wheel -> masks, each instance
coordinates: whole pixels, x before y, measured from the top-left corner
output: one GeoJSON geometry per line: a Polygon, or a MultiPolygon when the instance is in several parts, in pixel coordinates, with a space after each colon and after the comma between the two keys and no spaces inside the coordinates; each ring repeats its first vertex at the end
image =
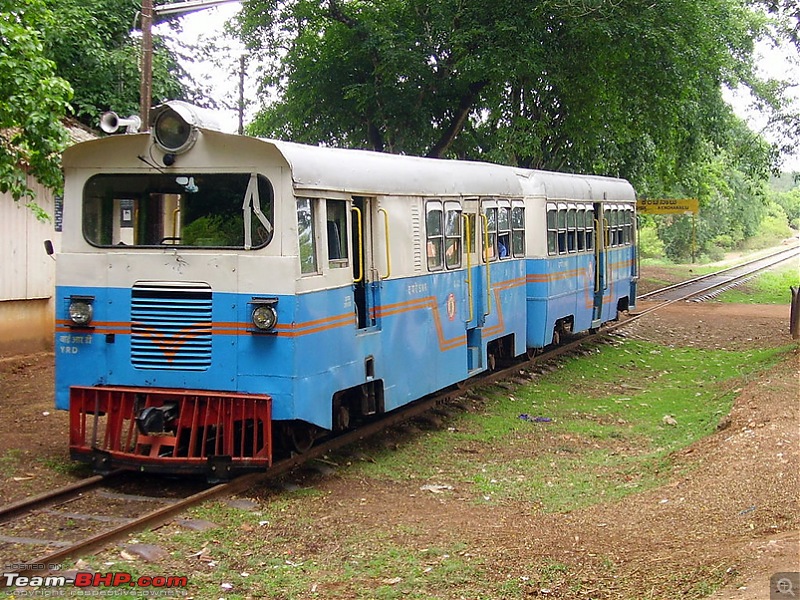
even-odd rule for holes
{"type": "Polygon", "coordinates": [[[305,453],[312,448],[318,436],[316,428],[312,425],[300,423],[292,426],[289,432],[289,439],[292,449],[299,454],[305,453]]]}
{"type": "Polygon", "coordinates": [[[339,405],[335,411],[335,429],[338,431],[342,431],[347,430],[350,426],[350,412],[349,408],[345,405],[339,405]]]}

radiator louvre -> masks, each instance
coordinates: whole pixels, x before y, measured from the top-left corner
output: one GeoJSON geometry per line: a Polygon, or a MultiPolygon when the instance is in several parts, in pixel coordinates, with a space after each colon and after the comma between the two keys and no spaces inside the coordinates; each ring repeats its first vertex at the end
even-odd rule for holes
{"type": "Polygon", "coordinates": [[[158,282],[136,283],[132,289],[131,308],[131,359],[133,366],[139,369],[201,371],[210,368],[212,353],[212,293],[209,285],[202,283],[158,282]]]}

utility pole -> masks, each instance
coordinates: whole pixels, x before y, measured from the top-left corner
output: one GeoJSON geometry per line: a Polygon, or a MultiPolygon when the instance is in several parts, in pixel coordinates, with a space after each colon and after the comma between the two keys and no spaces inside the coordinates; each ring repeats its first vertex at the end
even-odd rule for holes
{"type": "Polygon", "coordinates": [[[140,115],[143,131],[147,131],[149,127],[149,115],[151,106],[152,90],[152,58],[153,52],[152,35],[153,13],[153,0],[142,0],[141,15],[142,43],[141,70],[140,99],[140,115]]]}
{"type": "Polygon", "coordinates": [[[240,58],[239,87],[238,112],[238,135],[244,135],[244,110],[245,106],[244,91],[246,60],[244,53],[240,58]]]}
{"type": "Polygon", "coordinates": [[[240,0],[189,0],[168,5],[155,7],[153,0],[141,0],[141,20],[142,42],[140,91],[140,115],[142,123],[142,130],[147,131],[149,127],[149,116],[152,100],[152,63],[153,53],[152,30],[154,15],[172,15],[185,14],[240,0]]]}

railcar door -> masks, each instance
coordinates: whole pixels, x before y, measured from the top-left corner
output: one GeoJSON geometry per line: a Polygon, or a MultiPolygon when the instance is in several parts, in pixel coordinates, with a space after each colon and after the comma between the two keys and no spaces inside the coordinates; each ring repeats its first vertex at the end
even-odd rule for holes
{"type": "Polygon", "coordinates": [[[467,307],[465,323],[467,336],[467,367],[469,372],[483,369],[485,361],[483,348],[482,331],[487,315],[491,312],[490,280],[489,251],[486,243],[489,236],[488,230],[490,226],[487,215],[482,212],[478,199],[466,199],[463,206],[463,228],[466,271],[465,278],[467,307]]]}
{"type": "Polygon", "coordinates": [[[602,321],[602,314],[603,298],[608,287],[608,267],[607,250],[608,242],[606,232],[608,227],[604,211],[604,203],[598,202],[593,204],[594,220],[594,283],[592,328],[598,328],[602,321]]]}
{"type": "MultiPolygon", "coordinates": [[[[379,215],[386,212],[377,207],[377,202],[376,198],[358,197],[353,197],[351,211],[351,220],[353,264],[353,294],[357,317],[357,329],[365,329],[376,325],[374,309],[377,303],[378,284],[382,276],[378,271],[375,262],[378,240],[378,225],[379,215]]],[[[382,277],[388,277],[390,266],[388,262],[388,241],[387,243],[385,272],[382,277]]],[[[388,229],[385,234],[388,238],[388,229]]]]}

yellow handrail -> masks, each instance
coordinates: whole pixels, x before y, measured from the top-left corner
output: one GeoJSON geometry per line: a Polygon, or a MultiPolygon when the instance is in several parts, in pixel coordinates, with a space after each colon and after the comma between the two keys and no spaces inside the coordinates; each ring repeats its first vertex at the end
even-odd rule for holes
{"type": "Polygon", "coordinates": [[[377,211],[383,213],[384,218],[385,232],[385,238],[386,246],[385,250],[387,271],[386,275],[381,275],[380,277],[383,281],[391,276],[391,267],[390,244],[390,240],[389,223],[388,212],[383,208],[379,208],[377,211]]]}
{"type": "Polygon", "coordinates": [[[178,238],[178,215],[181,213],[180,200],[179,199],[177,206],[173,211],[172,216],[172,227],[173,245],[178,238]]]}
{"type": "Polygon", "coordinates": [[[490,272],[489,249],[488,216],[484,213],[481,213],[481,217],[484,225],[483,229],[484,237],[484,258],[486,266],[486,287],[487,299],[485,317],[491,313],[491,279],[490,272]]]}
{"type": "Polygon", "coordinates": [[[472,282],[471,269],[471,256],[470,249],[471,232],[469,216],[466,214],[462,214],[465,224],[465,234],[467,242],[466,263],[466,280],[468,297],[469,315],[467,322],[471,322],[474,318],[474,306],[472,282]]]}
{"type": "Polygon", "coordinates": [[[602,216],[601,219],[594,219],[595,239],[594,249],[595,261],[595,269],[594,292],[596,293],[600,291],[600,284],[601,278],[599,269],[601,268],[600,261],[604,235],[601,225],[602,216]]]}
{"type": "Polygon", "coordinates": [[[363,241],[362,218],[361,210],[356,206],[351,207],[351,211],[356,213],[357,217],[356,222],[357,222],[358,242],[358,256],[359,276],[352,281],[355,283],[359,283],[363,281],[364,277],[363,250],[363,241]]]}

